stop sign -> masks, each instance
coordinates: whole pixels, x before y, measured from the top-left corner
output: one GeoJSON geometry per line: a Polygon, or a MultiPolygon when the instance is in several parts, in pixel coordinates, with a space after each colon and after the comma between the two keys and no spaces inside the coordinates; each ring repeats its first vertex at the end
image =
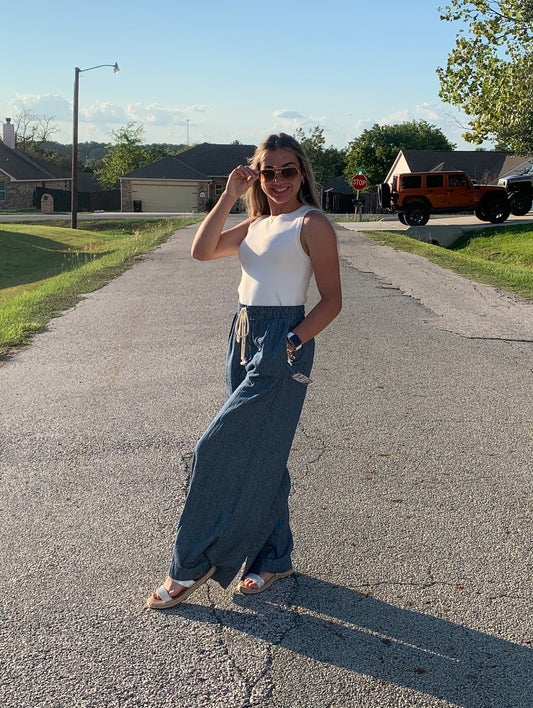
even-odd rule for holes
{"type": "Polygon", "coordinates": [[[363,190],[367,185],[368,184],[367,179],[363,174],[358,174],[353,177],[351,182],[354,189],[359,190],[363,190]]]}

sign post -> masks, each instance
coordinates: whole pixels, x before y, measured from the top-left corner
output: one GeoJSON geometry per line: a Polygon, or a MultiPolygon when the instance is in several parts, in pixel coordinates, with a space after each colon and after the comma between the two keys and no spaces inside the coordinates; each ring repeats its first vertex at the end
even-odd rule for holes
{"type": "MultiPolygon", "coordinates": [[[[358,212],[359,206],[359,192],[367,187],[368,181],[364,174],[357,174],[352,178],[351,182],[352,186],[356,191],[356,205],[354,215],[354,220],[358,212]]],[[[362,210],[359,213],[361,221],[362,215],[362,210]]]]}

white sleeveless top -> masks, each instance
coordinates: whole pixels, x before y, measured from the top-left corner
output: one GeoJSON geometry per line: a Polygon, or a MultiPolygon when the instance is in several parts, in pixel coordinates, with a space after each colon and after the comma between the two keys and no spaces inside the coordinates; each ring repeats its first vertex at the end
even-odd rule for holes
{"type": "Polygon", "coordinates": [[[307,205],[303,205],[295,211],[275,216],[262,216],[252,222],[238,252],[242,273],[238,291],[240,304],[252,306],[292,306],[305,304],[310,281],[313,271],[310,259],[301,245],[300,234],[305,214],[317,208],[307,205]]]}

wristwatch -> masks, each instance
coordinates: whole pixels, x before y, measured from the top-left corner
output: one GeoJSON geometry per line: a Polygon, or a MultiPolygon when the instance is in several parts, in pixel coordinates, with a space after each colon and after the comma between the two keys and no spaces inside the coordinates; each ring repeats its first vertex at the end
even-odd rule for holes
{"type": "Polygon", "coordinates": [[[289,332],[287,335],[287,339],[288,341],[292,346],[295,352],[301,349],[303,345],[301,339],[293,332],[289,332]]]}

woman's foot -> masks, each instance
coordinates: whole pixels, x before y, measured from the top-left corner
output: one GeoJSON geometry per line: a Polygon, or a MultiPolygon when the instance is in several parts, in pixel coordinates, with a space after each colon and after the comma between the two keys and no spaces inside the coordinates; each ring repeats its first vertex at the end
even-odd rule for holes
{"type": "Polygon", "coordinates": [[[294,572],[292,568],[287,571],[276,573],[262,572],[257,575],[253,573],[247,573],[242,581],[240,581],[236,588],[239,593],[247,595],[257,594],[265,590],[276,581],[289,576],[294,572]]]}
{"type": "MultiPolygon", "coordinates": [[[[170,597],[173,598],[177,597],[179,593],[186,589],[184,585],[180,585],[169,577],[168,576],[161,587],[165,589],[170,597]]],[[[149,601],[163,601],[163,598],[160,597],[157,590],[150,595],[149,601]]]]}
{"type": "Polygon", "coordinates": [[[216,572],[216,567],[212,567],[201,577],[193,581],[183,581],[179,582],[167,577],[163,585],[161,586],[147,598],[146,602],[148,607],[152,609],[164,609],[172,607],[184,601],[191,594],[211,577],[216,572]]]}
{"type": "MultiPolygon", "coordinates": [[[[241,588],[245,588],[251,590],[259,590],[259,586],[257,582],[250,577],[246,576],[240,584],[241,588]]],[[[258,574],[261,577],[265,584],[274,576],[274,573],[262,572],[258,574]]]]}

